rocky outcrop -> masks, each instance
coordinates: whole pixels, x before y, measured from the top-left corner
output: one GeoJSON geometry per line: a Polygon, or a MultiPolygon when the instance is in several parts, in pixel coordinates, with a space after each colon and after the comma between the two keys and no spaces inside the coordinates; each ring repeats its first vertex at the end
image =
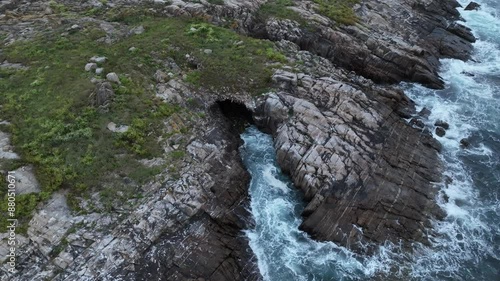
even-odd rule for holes
{"type": "Polygon", "coordinates": [[[356,8],[360,23],[352,26],[331,27],[331,21],[317,14],[314,7],[303,2],[292,8],[316,26],[317,30],[311,31],[290,20],[281,20],[271,19],[262,25],[257,24],[253,32],[262,34],[272,40],[288,40],[298,44],[300,48],[329,59],[335,64],[371,79],[379,83],[396,83],[402,81],[408,81],[417,82],[433,88],[440,88],[444,85],[438,74],[439,58],[443,56],[468,60],[472,51],[471,43],[475,40],[469,28],[450,21],[458,19],[459,15],[455,8],[459,5],[455,0],[447,1],[383,1],[366,1],[356,8]]]}
{"type": "Polygon", "coordinates": [[[165,173],[166,181],[153,180],[141,188],[147,197],[124,217],[113,214],[105,215],[94,213],[74,216],[69,212],[64,194],[58,193],[42,208],[33,217],[26,237],[20,235],[21,244],[16,276],[3,276],[9,280],[25,280],[29,278],[50,278],[54,280],[248,280],[260,280],[253,256],[246,240],[241,234],[241,229],[247,228],[251,222],[247,208],[248,199],[247,190],[249,177],[237,152],[241,142],[231,123],[223,115],[215,105],[206,120],[187,148],[189,154],[178,172],[178,178],[173,177],[171,172],[165,173]]]}
{"type": "Polygon", "coordinates": [[[290,174],[297,187],[303,190],[308,204],[303,213],[304,219],[301,228],[320,240],[334,241],[357,250],[365,249],[367,242],[383,242],[387,240],[397,243],[401,239],[409,244],[415,241],[427,243],[426,229],[432,218],[443,218],[443,213],[435,202],[436,189],[430,183],[441,181],[440,172],[441,168],[437,153],[441,148],[428,131],[411,127],[397,114],[402,106],[410,104],[402,92],[394,89],[381,89],[373,84],[363,87],[340,81],[333,77],[315,78],[305,74],[283,72],[275,74],[274,78],[281,86],[281,91],[263,98],[257,108],[257,119],[260,126],[271,129],[274,137],[278,161],[283,170],[290,174]]]}
{"type": "Polygon", "coordinates": [[[465,11],[478,10],[480,8],[480,4],[477,3],[472,1],[472,2],[469,3],[464,9],[465,11]]]}
{"type": "Polygon", "coordinates": [[[90,102],[91,105],[97,108],[104,109],[108,108],[110,105],[115,94],[112,86],[110,82],[99,82],[96,86],[96,87],[93,93],[89,96],[90,102]]]}
{"type": "MultiPolygon", "coordinates": [[[[199,204],[194,210],[189,210],[189,199],[184,203],[188,206],[181,210],[184,214],[172,222],[166,222],[166,231],[145,251],[143,255],[136,263],[135,270],[127,269],[127,278],[134,280],[202,280],[260,280],[253,257],[246,240],[241,234],[240,230],[248,227],[249,217],[247,210],[247,188],[249,180],[249,176],[242,164],[237,152],[240,142],[238,135],[231,129],[231,125],[216,109],[212,121],[217,126],[209,127],[202,138],[194,141],[188,146],[188,151],[201,165],[187,167],[180,186],[175,189],[182,189],[189,193],[196,192],[196,187],[203,189],[199,204]],[[189,215],[189,220],[184,227],[176,231],[171,231],[174,225],[186,220],[189,215]]],[[[180,204],[178,194],[173,194],[167,201],[174,205],[170,208],[180,204]]],[[[173,212],[167,211],[167,217],[173,212]]]]}

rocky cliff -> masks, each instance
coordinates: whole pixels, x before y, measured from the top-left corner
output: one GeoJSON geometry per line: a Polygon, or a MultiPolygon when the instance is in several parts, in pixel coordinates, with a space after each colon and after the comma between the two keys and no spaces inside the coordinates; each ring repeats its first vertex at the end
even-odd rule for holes
{"type": "MultiPolygon", "coordinates": [[[[278,58],[282,63],[269,63],[273,70],[271,86],[263,95],[248,91],[216,90],[194,83],[189,71],[207,67],[189,52],[182,54],[183,66],[175,56],[156,58],[162,50],[151,51],[143,62],[154,60],[158,71],[150,73],[151,87],[159,100],[190,110],[174,113],[160,123],[163,134],[157,138],[164,153],[156,158],[139,160],[146,167],[159,167],[160,172],[143,183],[134,182],[119,173],[108,175],[141,195],[105,208],[99,188],[80,198],[77,205],[85,211],[71,210],[67,203],[73,189],[66,187],[51,194],[46,201],[41,200],[34,210],[26,234],[19,234],[17,274],[9,275],[5,264],[1,280],[260,280],[254,259],[241,230],[252,226],[251,218],[246,209],[248,202],[247,187],[249,176],[238,157],[239,127],[251,116],[259,127],[273,135],[280,165],[304,193],[307,203],[301,228],[317,240],[333,241],[356,251],[370,253],[374,246],[387,240],[402,244],[409,251],[413,242],[428,243],[432,219],[441,219],[444,215],[435,202],[437,190],[433,184],[441,181],[440,146],[427,128],[420,127],[413,103],[395,84],[404,81],[417,82],[437,89],[444,85],[438,74],[440,57],[469,59],[474,38],[468,29],[456,23],[458,2],[452,0],[362,1],[352,7],[357,20],[351,25],[344,25],[323,14],[315,1],[293,1],[284,8],[294,17],[272,14],[263,17],[264,6],[275,1],[122,1],[15,1],[0,2],[0,26],[5,49],[19,41],[29,40],[63,26],[68,34],[76,33],[92,24],[100,35],[98,44],[109,44],[143,33],[142,29],[114,14],[115,9],[124,8],[128,14],[140,9],[157,17],[193,18],[237,31],[246,36],[273,41],[282,58],[270,51],[267,57],[278,58]],[[220,106],[222,100],[231,100],[225,106],[235,106],[242,113],[243,121],[220,106]],[[250,113],[240,107],[245,104],[250,113]]],[[[2,133],[2,155],[15,153],[6,134],[2,133]]],[[[12,58],[0,53],[1,69],[13,69],[12,58]]],[[[118,77],[107,82],[128,86],[126,78],[118,77]]],[[[0,245],[2,259],[8,250],[5,238],[0,245]]],[[[168,55],[180,48],[168,46],[168,55]]],[[[213,50],[204,48],[202,54],[209,56],[213,50]]],[[[229,45],[236,49],[242,45],[237,41],[229,45]]],[[[103,81],[94,78],[93,82],[102,85],[103,81]]],[[[120,86],[114,85],[118,98],[120,86]]],[[[98,63],[88,69],[96,71],[98,63]]],[[[127,52],[137,52],[131,46],[127,52]]]]}

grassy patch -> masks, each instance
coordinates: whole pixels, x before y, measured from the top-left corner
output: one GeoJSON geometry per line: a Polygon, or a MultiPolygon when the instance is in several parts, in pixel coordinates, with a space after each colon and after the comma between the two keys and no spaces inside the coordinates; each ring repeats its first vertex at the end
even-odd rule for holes
{"type": "Polygon", "coordinates": [[[296,12],[288,8],[289,7],[294,5],[292,0],[270,0],[261,6],[258,11],[257,16],[264,20],[264,21],[270,18],[287,19],[296,21],[303,26],[307,26],[307,22],[296,12]]]}
{"type": "Polygon", "coordinates": [[[313,1],[319,5],[318,12],[323,15],[329,18],[339,24],[347,25],[351,25],[355,24],[358,20],[352,8],[356,4],[360,2],[359,0],[315,0],[313,1]]]}
{"type": "Polygon", "coordinates": [[[49,1],[49,7],[56,13],[64,13],[68,11],[67,7],[62,3],[59,3],[53,0],[49,1]]]}
{"type": "MultiPolygon", "coordinates": [[[[31,219],[31,215],[38,205],[39,202],[47,200],[50,196],[50,194],[46,192],[42,192],[37,194],[35,193],[16,195],[15,207],[16,209],[14,218],[18,219],[18,226],[15,231],[22,234],[27,232],[28,224],[29,220],[31,219]]],[[[4,232],[9,224],[6,219],[7,210],[8,206],[8,199],[6,194],[2,195],[3,199],[0,208],[0,213],[4,214],[0,222],[0,227],[4,232]]]]}
{"type": "MultiPolygon", "coordinates": [[[[22,42],[4,47],[4,54],[9,61],[23,63],[30,68],[23,70],[0,72],[0,103],[3,107],[0,118],[11,121],[12,142],[25,162],[35,166],[36,175],[42,186],[42,193],[17,197],[24,203],[18,204],[21,224],[27,222],[34,208],[53,192],[62,188],[70,190],[70,206],[77,206],[77,197],[99,189],[112,178],[111,174],[129,175],[141,183],[160,169],[143,169],[138,159],[162,156],[163,152],[156,139],[163,134],[163,120],[188,109],[172,104],[167,104],[155,97],[153,75],[157,69],[162,69],[164,59],[173,58],[179,66],[187,72],[187,82],[210,91],[232,93],[258,93],[269,86],[272,69],[269,62],[286,62],[285,57],[274,49],[273,43],[241,36],[232,31],[193,20],[156,18],[132,13],[116,13],[114,18],[133,26],[144,25],[145,33],[128,37],[110,45],[95,41],[105,35],[93,22],[82,25],[82,30],[65,36],[60,35],[67,26],[46,34],[30,42],[22,42]],[[115,72],[119,74],[121,84],[114,85],[115,97],[108,111],[103,113],[90,106],[89,97],[95,87],[89,80],[96,75],[83,70],[90,57],[97,55],[108,57],[103,66],[106,72],[115,72]],[[105,128],[110,121],[131,126],[126,133],[113,133],[105,128]],[[199,62],[195,68],[186,56],[187,54],[199,62]],[[128,51],[132,47],[136,48],[134,52],[128,51]]],[[[183,150],[172,154],[173,160],[183,156],[183,150]]]]}
{"type": "MultiPolygon", "coordinates": [[[[242,36],[230,30],[214,26],[204,23],[191,23],[186,27],[183,35],[176,38],[171,36],[171,42],[187,51],[199,61],[198,67],[188,74],[188,81],[195,85],[217,92],[232,93],[244,92],[249,93],[256,93],[261,91],[269,86],[272,69],[268,66],[268,62],[275,61],[275,57],[271,58],[265,55],[267,49],[275,50],[272,42],[254,39],[242,36]],[[204,50],[210,50],[209,54],[204,50]]],[[[278,59],[282,60],[283,56],[278,59]]]]}

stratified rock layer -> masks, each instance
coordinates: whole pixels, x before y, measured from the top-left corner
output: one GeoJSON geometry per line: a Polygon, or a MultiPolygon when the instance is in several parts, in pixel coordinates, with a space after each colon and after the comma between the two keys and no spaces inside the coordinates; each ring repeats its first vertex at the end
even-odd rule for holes
{"type": "Polygon", "coordinates": [[[441,148],[429,133],[409,126],[398,114],[401,107],[409,104],[400,90],[380,89],[373,85],[363,88],[339,81],[331,77],[314,78],[308,75],[282,72],[273,76],[284,90],[263,99],[257,110],[257,118],[261,126],[271,129],[275,139],[278,161],[283,170],[291,175],[296,186],[303,190],[308,204],[303,213],[304,219],[301,228],[320,240],[334,241],[355,249],[359,248],[359,242],[408,241],[428,242],[425,232],[431,218],[440,218],[443,214],[435,202],[436,189],[429,183],[440,181],[440,166],[437,151],[441,148]]]}
{"type": "Polygon", "coordinates": [[[460,24],[450,22],[458,19],[459,15],[456,9],[459,5],[455,0],[438,1],[364,1],[356,9],[361,24],[350,26],[344,26],[332,28],[332,23],[328,19],[317,14],[314,6],[305,1],[292,8],[309,21],[318,23],[314,31],[302,27],[296,22],[288,20],[281,20],[271,19],[262,24],[256,24],[251,31],[264,37],[277,41],[284,39],[296,43],[300,48],[329,59],[335,64],[380,83],[396,83],[402,81],[411,81],[420,83],[433,88],[443,88],[443,82],[438,74],[439,57],[448,57],[468,60],[472,51],[472,47],[470,43],[476,41],[470,29],[460,24]]]}

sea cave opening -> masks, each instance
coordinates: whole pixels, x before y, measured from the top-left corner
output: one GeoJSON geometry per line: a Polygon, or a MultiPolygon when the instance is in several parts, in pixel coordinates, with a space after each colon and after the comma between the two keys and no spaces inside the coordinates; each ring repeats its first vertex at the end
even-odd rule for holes
{"type": "Polygon", "coordinates": [[[237,129],[238,133],[242,133],[248,125],[254,125],[253,112],[246,107],[243,103],[226,99],[227,100],[222,100],[216,101],[215,106],[217,106],[220,111],[224,116],[231,124],[233,129],[237,129]]]}

